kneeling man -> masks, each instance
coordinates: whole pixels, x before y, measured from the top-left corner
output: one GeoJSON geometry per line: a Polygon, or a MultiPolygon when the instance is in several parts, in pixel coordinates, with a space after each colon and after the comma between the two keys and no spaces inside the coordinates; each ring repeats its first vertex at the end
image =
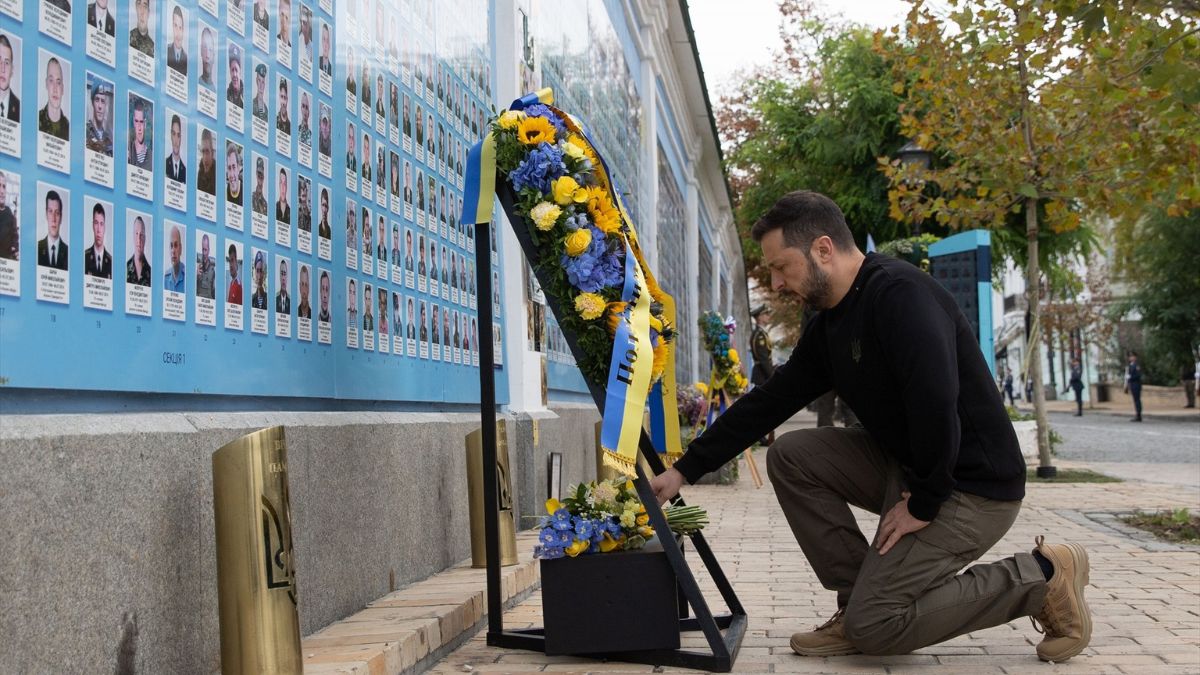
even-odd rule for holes
{"type": "Polygon", "coordinates": [[[652,486],[661,502],[674,496],[682,485],[718,468],[822,394],[834,390],[856,412],[864,428],[817,427],[783,434],[770,448],[767,461],[770,479],[793,533],[824,588],[837,593],[837,613],[817,630],[794,634],[790,646],[799,655],[900,654],[1029,615],[1046,635],[1035,651],[1042,660],[1059,662],[1079,654],[1089,643],[1092,621],[1082,592],[1088,581],[1088,556],[1080,545],[1037,542],[1034,551],[961,570],[997,543],[1016,520],[1024,494],[1026,469],[1014,432],[971,327],[948,292],[931,277],[905,261],[858,251],[838,205],[820,194],[800,190],[784,196],[755,225],[751,234],[761,245],[774,290],[791,292],[819,311],[786,363],[719,417],[672,468],[653,479],[652,486]],[[883,516],[870,544],[856,523],[850,504],[883,516]]]}

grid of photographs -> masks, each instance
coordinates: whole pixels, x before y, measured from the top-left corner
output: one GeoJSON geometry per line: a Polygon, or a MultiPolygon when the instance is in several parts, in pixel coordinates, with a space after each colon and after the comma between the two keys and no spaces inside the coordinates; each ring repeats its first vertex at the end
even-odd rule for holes
{"type": "Polygon", "coordinates": [[[347,349],[475,368],[479,363],[474,229],[461,218],[467,154],[484,130],[492,99],[485,3],[480,0],[349,0],[335,4],[330,0],[185,0],[75,3],[37,0],[38,17],[23,16],[22,5],[0,1],[0,299],[31,300],[16,309],[58,306],[54,321],[130,322],[139,335],[170,327],[171,338],[234,346],[240,336],[347,349]],[[36,20],[36,37],[22,26],[36,20]]]}
{"type": "Polygon", "coordinates": [[[490,98],[490,66],[483,51],[487,35],[461,34],[462,27],[479,23],[474,2],[402,2],[403,12],[388,2],[353,0],[340,6],[339,25],[344,27],[336,100],[341,103],[339,134],[345,150],[339,166],[344,190],[346,297],[345,345],[351,348],[477,368],[479,362],[474,228],[462,219],[467,152],[485,130],[490,98]]]}

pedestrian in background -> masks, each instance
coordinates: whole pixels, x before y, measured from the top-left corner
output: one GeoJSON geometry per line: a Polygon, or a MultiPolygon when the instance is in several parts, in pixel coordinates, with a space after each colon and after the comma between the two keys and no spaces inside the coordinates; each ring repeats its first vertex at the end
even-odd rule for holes
{"type": "Polygon", "coordinates": [[[1011,371],[1006,371],[1003,381],[1003,390],[1008,399],[1010,406],[1015,406],[1013,379],[1011,371]]]}
{"type": "Polygon", "coordinates": [[[1130,351],[1128,357],[1128,364],[1125,375],[1125,384],[1124,391],[1132,396],[1135,409],[1135,417],[1130,421],[1137,422],[1142,422],[1142,404],[1141,399],[1142,375],[1140,366],[1138,362],[1138,355],[1135,351],[1130,351]]]}
{"type": "Polygon", "coordinates": [[[1074,416],[1082,416],[1082,393],[1084,386],[1081,365],[1079,359],[1072,359],[1070,377],[1068,385],[1068,389],[1073,390],[1077,407],[1077,411],[1074,416]]]}
{"type": "Polygon", "coordinates": [[[1185,408],[1196,408],[1196,371],[1193,365],[1189,365],[1182,368],[1180,377],[1185,392],[1186,400],[1185,408]]]}

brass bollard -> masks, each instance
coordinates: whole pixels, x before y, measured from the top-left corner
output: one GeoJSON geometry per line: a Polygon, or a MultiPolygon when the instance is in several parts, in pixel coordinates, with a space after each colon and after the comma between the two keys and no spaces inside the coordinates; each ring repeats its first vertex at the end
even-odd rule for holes
{"type": "Polygon", "coordinates": [[[225,675],[269,673],[303,673],[294,570],[287,471],[287,458],[283,427],[278,426],[251,433],[224,446],[212,454],[222,671],[225,675]]]}
{"type": "MultiPolygon", "coordinates": [[[[484,518],[484,490],[482,433],[479,429],[469,433],[466,438],[466,448],[472,563],[473,568],[487,567],[487,557],[484,518]]],[[[501,566],[515,565],[519,562],[516,546],[511,476],[505,420],[498,420],[496,436],[497,489],[499,509],[499,549],[501,566]]]]}

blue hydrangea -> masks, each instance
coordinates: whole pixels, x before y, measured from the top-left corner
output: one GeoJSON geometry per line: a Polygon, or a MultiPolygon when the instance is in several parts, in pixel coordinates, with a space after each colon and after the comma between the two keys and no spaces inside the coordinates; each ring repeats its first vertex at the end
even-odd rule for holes
{"type": "Polygon", "coordinates": [[[545,104],[538,103],[527,107],[523,111],[529,116],[543,117],[555,127],[557,136],[561,138],[565,137],[569,132],[564,122],[545,104]]]}
{"type": "Polygon", "coordinates": [[[510,175],[515,190],[519,191],[527,187],[531,187],[544,194],[551,192],[551,183],[555,179],[565,175],[566,169],[561,152],[554,145],[547,143],[540,143],[533,149],[510,175]]]}
{"type": "Polygon", "coordinates": [[[569,217],[565,220],[565,224],[569,232],[570,231],[574,231],[580,228],[589,226],[589,222],[586,214],[580,213],[569,217]]]}
{"type": "Polygon", "coordinates": [[[620,286],[623,282],[624,276],[623,264],[615,251],[609,251],[604,232],[593,226],[589,226],[592,233],[592,243],[585,252],[576,257],[562,256],[561,262],[573,287],[585,292],[597,292],[606,287],[620,286]]]}

